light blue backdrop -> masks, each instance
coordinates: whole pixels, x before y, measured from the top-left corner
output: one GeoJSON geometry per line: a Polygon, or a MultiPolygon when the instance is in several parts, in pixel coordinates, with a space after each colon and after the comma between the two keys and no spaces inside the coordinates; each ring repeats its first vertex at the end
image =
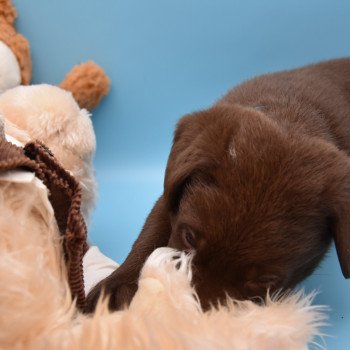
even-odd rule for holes
{"type": "MultiPolygon", "coordinates": [[[[90,230],[91,238],[105,253],[120,262],[124,259],[138,233],[152,205],[162,190],[162,181],[173,130],[177,119],[185,113],[206,107],[221,96],[233,85],[257,74],[294,67],[319,60],[350,55],[350,1],[300,0],[239,0],[30,0],[15,0],[19,15],[17,27],[31,42],[34,69],[33,83],[58,83],[72,66],[79,62],[92,59],[105,68],[113,83],[111,93],[94,112],[93,118],[97,136],[98,147],[95,161],[100,189],[100,198],[90,230]]],[[[343,279],[333,250],[322,267],[306,284],[307,289],[318,288],[321,293],[316,301],[331,306],[331,326],[324,331],[337,337],[326,339],[330,349],[350,349],[350,282],[343,279]]]]}

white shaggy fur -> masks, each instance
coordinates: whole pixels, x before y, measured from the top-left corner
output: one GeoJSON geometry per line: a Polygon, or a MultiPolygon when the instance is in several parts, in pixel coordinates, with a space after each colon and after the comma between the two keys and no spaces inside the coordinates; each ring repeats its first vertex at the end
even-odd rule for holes
{"type": "Polygon", "coordinates": [[[313,339],[324,319],[320,307],[311,306],[312,296],[295,295],[279,300],[269,300],[265,306],[258,306],[250,302],[230,302],[228,306],[203,313],[191,285],[190,256],[165,248],[158,249],[149,258],[142,271],[138,291],[129,308],[123,311],[111,313],[107,310],[106,301],[100,301],[94,316],[88,317],[77,313],[68,288],[57,229],[47,205],[45,196],[34,186],[1,182],[0,211],[0,349],[123,349],[217,349],[296,350],[307,349],[307,344],[313,339]]]}

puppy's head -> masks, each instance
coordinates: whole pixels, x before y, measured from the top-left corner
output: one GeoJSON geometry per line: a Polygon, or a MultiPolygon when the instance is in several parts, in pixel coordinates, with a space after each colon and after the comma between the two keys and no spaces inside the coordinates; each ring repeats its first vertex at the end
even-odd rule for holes
{"type": "Polygon", "coordinates": [[[219,300],[223,301],[226,294],[238,299],[265,296],[267,291],[291,288],[311,273],[321,260],[334,236],[344,275],[350,277],[350,253],[344,244],[346,240],[350,241],[350,167],[346,155],[318,139],[290,134],[258,111],[237,106],[217,107],[185,117],[178,125],[167,167],[164,188],[164,196],[172,227],[169,246],[183,250],[194,250],[194,283],[204,307],[219,300]]]}

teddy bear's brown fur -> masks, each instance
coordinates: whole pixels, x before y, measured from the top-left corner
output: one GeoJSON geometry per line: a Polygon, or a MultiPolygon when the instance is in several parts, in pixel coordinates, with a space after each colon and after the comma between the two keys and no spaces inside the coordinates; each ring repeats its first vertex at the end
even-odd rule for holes
{"type": "Polygon", "coordinates": [[[91,110],[98,105],[103,97],[108,94],[110,85],[110,80],[101,67],[92,61],[88,61],[77,65],[69,72],[59,86],[64,89],[72,92],[74,98],[77,102],[79,106],[91,110]]]}

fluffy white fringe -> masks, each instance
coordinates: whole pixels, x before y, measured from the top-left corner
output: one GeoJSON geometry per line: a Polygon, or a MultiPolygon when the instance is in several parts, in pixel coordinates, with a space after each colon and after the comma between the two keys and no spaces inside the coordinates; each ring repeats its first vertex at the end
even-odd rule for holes
{"type": "Polygon", "coordinates": [[[67,285],[56,226],[49,211],[42,203],[45,199],[38,189],[28,184],[4,184],[0,183],[0,349],[126,349],[202,349],[304,350],[314,341],[325,321],[324,310],[321,306],[311,306],[314,295],[305,295],[301,292],[281,298],[269,299],[265,306],[258,306],[248,301],[242,302],[229,301],[229,306],[203,313],[195,293],[190,284],[191,279],[190,256],[167,248],[158,249],[149,258],[142,271],[138,292],[128,310],[112,313],[107,310],[106,301],[100,301],[94,316],[88,317],[77,313],[67,285]]]}

